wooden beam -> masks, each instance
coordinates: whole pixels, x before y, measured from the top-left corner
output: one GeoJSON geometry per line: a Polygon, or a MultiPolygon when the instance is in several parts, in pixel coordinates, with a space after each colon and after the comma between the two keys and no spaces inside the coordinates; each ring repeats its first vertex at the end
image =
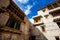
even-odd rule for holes
{"type": "Polygon", "coordinates": [[[14,33],[17,34],[21,34],[22,32],[18,30],[5,26],[3,27],[1,27],[0,30],[2,30],[6,32],[14,33]]]}
{"type": "Polygon", "coordinates": [[[10,2],[12,3],[10,3],[13,8],[20,14],[23,16],[26,16],[22,10],[12,1],[10,2]]]}

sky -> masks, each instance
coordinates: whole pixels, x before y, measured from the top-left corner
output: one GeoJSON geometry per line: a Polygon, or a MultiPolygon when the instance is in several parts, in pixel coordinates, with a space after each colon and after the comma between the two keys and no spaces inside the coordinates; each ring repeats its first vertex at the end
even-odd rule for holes
{"type": "Polygon", "coordinates": [[[13,0],[17,5],[26,15],[28,19],[30,19],[34,16],[37,15],[37,10],[43,8],[48,4],[54,2],[56,0],[13,0]]]}

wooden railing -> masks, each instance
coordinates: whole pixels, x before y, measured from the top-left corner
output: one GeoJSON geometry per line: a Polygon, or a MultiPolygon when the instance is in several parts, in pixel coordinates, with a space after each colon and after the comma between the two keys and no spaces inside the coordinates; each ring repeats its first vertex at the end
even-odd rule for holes
{"type": "Polygon", "coordinates": [[[17,30],[13,28],[7,27],[9,26],[4,26],[0,28],[1,31],[8,32],[16,34],[20,34],[23,33],[19,30],[17,30]]]}

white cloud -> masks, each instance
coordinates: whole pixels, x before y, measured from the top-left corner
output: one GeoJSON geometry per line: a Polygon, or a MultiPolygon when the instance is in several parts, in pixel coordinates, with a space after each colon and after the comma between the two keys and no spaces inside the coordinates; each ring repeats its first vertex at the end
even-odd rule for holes
{"type": "Polygon", "coordinates": [[[24,4],[28,2],[30,0],[18,0],[19,2],[24,4]]]}
{"type": "Polygon", "coordinates": [[[30,9],[34,6],[31,5],[27,5],[27,9],[25,10],[25,14],[27,15],[32,11],[30,9]]]}
{"type": "Polygon", "coordinates": [[[26,9],[27,8],[25,11],[26,16],[27,15],[32,11],[30,9],[34,6],[36,2],[33,2],[33,5],[27,5],[26,9]]]}

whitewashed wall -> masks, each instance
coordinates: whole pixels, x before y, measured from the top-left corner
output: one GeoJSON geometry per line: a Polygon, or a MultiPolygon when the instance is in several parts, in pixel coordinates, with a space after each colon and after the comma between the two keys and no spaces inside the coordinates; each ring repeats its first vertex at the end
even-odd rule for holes
{"type": "MultiPolygon", "coordinates": [[[[48,40],[57,40],[55,39],[55,36],[59,36],[60,37],[60,30],[57,24],[55,22],[52,21],[57,18],[60,18],[60,16],[58,17],[54,17],[48,13],[53,11],[52,11],[60,9],[60,7],[56,8],[55,9],[49,10],[47,8],[45,8],[45,12],[42,11],[42,10],[40,10],[37,12],[38,14],[37,16],[34,16],[33,18],[39,16],[40,15],[42,16],[42,19],[41,19],[45,26],[45,32],[42,31],[41,25],[35,27],[38,28],[40,30],[40,32],[42,32],[48,40]],[[46,18],[44,17],[44,15],[50,15],[46,18]]],[[[33,24],[38,24],[39,22],[36,23],[34,23],[34,20],[32,19],[32,21],[31,21],[33,24]]],[[[42,23],[40,22],[40,23],[42,23]]]]}

